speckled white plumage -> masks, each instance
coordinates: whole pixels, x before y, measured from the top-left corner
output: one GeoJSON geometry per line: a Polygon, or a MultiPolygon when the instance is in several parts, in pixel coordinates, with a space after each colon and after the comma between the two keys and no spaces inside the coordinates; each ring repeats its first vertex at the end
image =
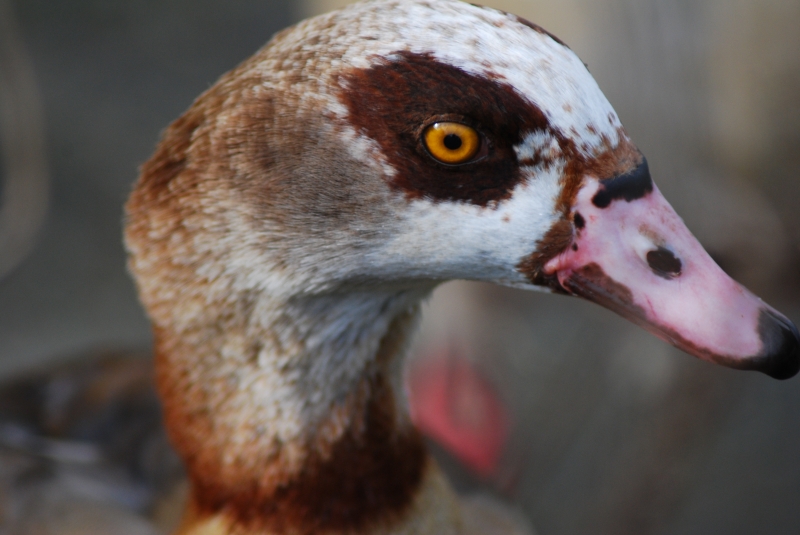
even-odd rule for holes
{"type": "MultiPolygon", "coordinates": [[[[289,56],[295,48],[312,55],[319,78],[309,81],[310,91],[299,100],[299,107],[320,98],[352,156],[367,166],[378,166],[386,178],[397,172],[388,164],[376,142],[348,126],[348,112],[337,96],[341,89],[332,75],[347,67],[364,69],[380,61],[393,61],[398,51],[428,53],[442,62],[476,75],[508,83],[525,99],[542,109],[553,127],[572,140],[587,157],[618,143],[622,128],[616,114],[579,58],[567,47],[519,22],[516,16],[455,0],[406,2],[394,0],[379,0],[355,4],[336,12],[306,21],[271,46],[289,56]],[[310,35],[316,36],[311,45],[306,43],[310,35]]],[[[526,177],[509,200],[488,209],[460,204],[448,205],[421,199],[397,207],[389,239],[364,259],[372,273],[388,278],[402,271],[413,277],[417,272],[441,281],[453,278],[500,281],[516,286],[528,283],[516,267],[557,220],[556,199],[561,190],[564,160],[549,169],[525,168],[526,177]]],[[[558,159],[558,148],[552,137],[535,131],[514,149],[521,158],[545,147],[558,159]]],[[[265,61],[260,67],[272,88],[282,90],[285,77],[276,62],[265,61]]],[[[361,268],[349,257],[346,265],[337,266],[337,274],[325,273],[325,283],[361,268]]]]}
{"type": "MultiPolygon", "coordinates": [[[[615,112],[579,58],[569,49],[542,32],[533,31],[515,16],[490,8],[466,4],[458,0],[413,1],[391,0],[374,0],[351,5],[342,10],[300,23],[290,38],[283,41],[280,47],[292,47],[304,41],[307,35],[324,34],[327,39],[304,49],[314,50],[317,61],[329,56],[331,69],[346,67],[367,68],[380,58],[392,59],[394,54],[404,50],[417,53],[431,53],[436,59],[474,74],[504,80],[520,92],[524,97],[544,110],[551,123],[563,132],[570,132],[590,148],[599,147],[603,134],[615,144],[620,123],[615,112]]],[[[347,112],[333,98],[328,106],[331,111],[344,116],[347,112]]],[[[331,88],[323,82],[319,87],[319,94],[331,94],[331,88]]]]}

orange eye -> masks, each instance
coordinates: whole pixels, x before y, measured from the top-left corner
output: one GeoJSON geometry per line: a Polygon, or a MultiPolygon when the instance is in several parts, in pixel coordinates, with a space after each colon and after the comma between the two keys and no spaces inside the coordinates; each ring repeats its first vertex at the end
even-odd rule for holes
{"type": "Polygon", "coordinates": [[[440,122],[427,127],[423,134],[423,139],[428,150],[434,158],[443,163],[453,165],[464,163],[472,159],[478,152],[481,146],[481,140],[477,131],[470,127],[459,123],[451,122],[440,122]]]}

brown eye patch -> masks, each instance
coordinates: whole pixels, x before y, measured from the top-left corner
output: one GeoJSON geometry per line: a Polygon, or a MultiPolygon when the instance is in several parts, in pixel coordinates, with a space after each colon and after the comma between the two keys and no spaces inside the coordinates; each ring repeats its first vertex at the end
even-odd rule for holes
{"type": "Polygon", "coordinates": [[[390,187],[405,193],[410,198],[427,198],[437,201],[460,201],[482,206],[508,198],[522,178],[513,147],[520,143],[525,133],[538,130],[547,130],[550,126],[543,112],[536,106],[526,101],[509,85],[501,81],[471,74],[451,65],[438,61],[430,55],[400,51],[368,68],[350,71],[339,80],[342,89],[341,98],[349,111],[349,120],[356,129],[376,141],[397,173],[391,180],[390,187]],[[486,157],[457,166],[442,165],[430,156],[423,141],[424,127],[437,118],[444,120],[457,120],[481,133],[486,139],[486,157]]]}

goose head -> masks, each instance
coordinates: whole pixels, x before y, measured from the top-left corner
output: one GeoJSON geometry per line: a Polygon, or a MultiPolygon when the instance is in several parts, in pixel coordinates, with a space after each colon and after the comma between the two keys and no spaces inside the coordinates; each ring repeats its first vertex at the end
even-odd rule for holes
{"type": "Polygon", "coordinates": [[[433,481],[419,438],[406,418],[397,369],[421,302],[441,281],[464,279],[580,296],[611,309],[697,357],[736,368],[759,370],[779,379],[793,376],[800,367],[800,342],[795,325],[731,279],[713,262],[654,185],[645,160],[582,62],[564,43],[534,24],[510,14],[453,0],[374,0],[306,21],[285,31],[210,88],[169,129],[142,174],[127,205],[126,242],[141,298],[154,324],[159,385],[171,438],[186,462],[192,480],[193,504],[187,525],[212,517],[228,527],[237,521],[275,530],[359,529],[423,514],[443,487],[433,481]]]}

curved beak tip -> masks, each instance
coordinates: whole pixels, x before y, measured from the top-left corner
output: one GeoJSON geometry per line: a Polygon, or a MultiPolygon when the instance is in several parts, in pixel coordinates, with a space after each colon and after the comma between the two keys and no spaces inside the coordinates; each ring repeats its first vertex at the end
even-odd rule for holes
{"type": "Polygon", "coordinates": [[[795,376],[800,370],[800,333],[795,325],[785,317],[769,309],[763,309],[759,319],[759,332],[764,350],[754,361],[754,368],[776,379],[783,380],[795,376]]]}
{"type": "MultiPolygon", "coordinates": [[[[777,379],[789,379],[800,372],[800,334],[794,324],[726,275],[707,253],[654,185],[648,188],[630,189],[627,174],[625,180],[615,178],[611,185],[622,189],[611,195],[608,184],[588,181],[577,194],[572,208],[580,230],[573,238],[573,245],[544,265],[544,272],[556,276],[565,292],[589,299],[631,320],[679,348],[699,358],[734,368],[759,371],[777,379]]],[[[638,175],[645,176],[649,177],[645,170],[638,175]]]]}

